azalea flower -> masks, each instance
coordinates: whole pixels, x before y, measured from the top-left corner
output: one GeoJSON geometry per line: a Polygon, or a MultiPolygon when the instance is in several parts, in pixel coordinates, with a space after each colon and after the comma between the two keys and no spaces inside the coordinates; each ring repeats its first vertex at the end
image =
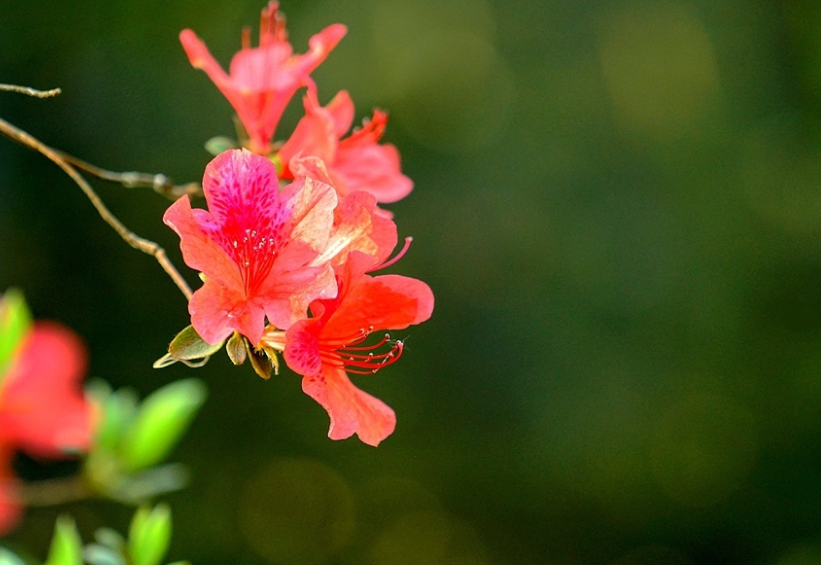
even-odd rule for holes
{"type": "Polygon", "coordinates": [[[392,144],[379,144],[387,123],[387,115],[379,110],[375,110],[372,118],[346,138],[341,139],[351,127],[354,119],[354,105],[347,91],[340,91],[325,108],[319,105],[315,85],[309,83],[304,102],[306,114],[297,125],[291,137],[282,147],[278,154],[283,166],[282,178],[291,178],[291,158],[312,155],[321,158],[325,163],[333,185],[342,195],[361,190],[373,194],[380,203],[396,202],[409,194],[413,187],[413,182],[401,172],[399,151],[392,144]]]}
{"type": "Polygon", "coordinates": [[[398,330],[427,320],[432,312],[434,299],[430,288],[422,281],[398,275],[368,276],[366,272],[372,264],[372,257],[352,250],[346,262],[335,268],[338,294],[334,299],[318,299],[310,304],[311,318],[298,321],[285,331],[270,329],[263,335],[262,344],[284,352],[285,361],[292,370],[303,376],[302,389],[328,412],[330,419],[329,438],[344,439],[356,433],[364,443],[375,446],[394,431],[396,420],[393,410],[381,401],[355,387],[350,380],[349,373],[371,375],[400,358],[404,347],[402,341],[392,341],[387,335],[375,344],[365,344],[368,337],[388,329],[398,330]]]}
{"type": "Polygon", "coordinates": [[[269,152],[269,144],[283,111],[297,90],[306,83],[311,72],[316,69],[347,32],[347,28],[340,24],[331,25],[310,39],[308,52],[302,55],[294,55],[292,47],[288,41],[284,18],[278,11],[278,2],[271,1],[262,11],[260,29],[259,47],[252,48],[250,44],[250,32],[247,27],[243,33],[242,49],[233,56],[230,66],[230,74],[226,74],[205,45],[191,29],[185,29],[180,34],[180,40],[193,66],[204,71],[233,106],[250,139],[250,150],[265,155],[269,152]]]}
{"type": "Polygon", "coordinates": [[[277,327],[286,328],[305,315],[309,302],[319,297],[334,297],[337,291],[330,263],[315,261],[328,246],[338,199],[332,187],[311,177],[300,178],[280,191],[275,167],[269,159],[244,150],[229,150],[215,157],[206,168],[202,186],[209,210],[192,209],[188,196],[181,197],[165,213],[164,222],[178,233],[185,263],[203,274],[204,285],[195,292],[188,306],[193,327],[206,342],[215,345],[237,331],[256,345],[262,334],[266,318],[277,327]]]}
{"type": "Polygon", "coordinates": [[[0,534],[9,530],[17,523],[22,511],[22,502],[18,495],[19,482],[12,470],[11,461],[16,451],[21,450],[34,457],[50,459],[67,457],[88,450],[93,434],[93,409],[84,397],[80,384],[86,364],[84,347],[72,332],[54,323],[38,322],[22,344],[0,386],[0,534]]]}

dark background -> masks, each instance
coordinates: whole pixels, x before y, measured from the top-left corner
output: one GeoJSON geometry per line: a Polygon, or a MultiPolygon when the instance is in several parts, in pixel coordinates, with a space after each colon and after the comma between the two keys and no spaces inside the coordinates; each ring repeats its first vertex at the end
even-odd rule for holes
{"type": "MultiPolygon", "coordinates": [[[[813,0],[586,1],[552,0],[379,0],[337,2],[311,0],[284,2],[295,51],[304,53],[309,36],[335,21],[349,25],[349,34],[315,74],[322,103],[345,87],[357,103],[357,122],[376,105],[392,112],[386,139],[401,148],[404,170],[417,184],[412,196],[393,206],[401,236],[414,235],[412,250],[393,270],[428,281],[438,299],[432,320],[409,331],[403,361],[357,383],[397,410],[398,430],[378,448],[327,440],[327,416],[287,370],[267,383],[218,354],[205,369],[151,369],[173,335],[188,323],[184,299],[152,259],[128,248],[100,221],[77,187],[45,158],[0,139],[0,288],[20,287],[38,317],[61,320],[83,336],[91,351],[90,375],[146,394],[171,380],[197,375],[209,385],[210,399],[173,458],[190,465],[191,487],[166,498],[174,510],[175,536],[170,557],[202,565],[232,563],[409,565],[739,563],[797,565],[821,562],[821,6],[813,0]]],[[[109,169],[165,173],[180,181],[199,180],[209,157],[201,147],[213,135],[232,135],[231,109],[201,71],[192,70],[176,38],[182,27],[193,27],[225,66],[239,46],[241,25],[257,25],[261,1],[75,1],[0,1],[0,82],[64,90],[52,101],[0,93],[0,116],[54,146],[109,169]]],[[[180,263],[177,237],[160,222],[168,202],[152,192],[95,184],[125,225],[166,247],[193,285],[197,276],[180,263]]],[[[9,541],[43,557],[56,513],[70,511],[87,537],[102,524],[125,530],[131,511],[103,501],[34,511],[9,541]]],[[[299,118],[299,95],[278,130],[284,138],[299,118]]]]}

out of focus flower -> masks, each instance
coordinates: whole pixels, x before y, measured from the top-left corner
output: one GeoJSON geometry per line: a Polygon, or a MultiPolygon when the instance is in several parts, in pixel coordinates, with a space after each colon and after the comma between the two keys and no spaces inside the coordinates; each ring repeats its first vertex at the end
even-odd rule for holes
{"type": "Polygon", "coordinates": [[[430,288],[422,281],[398,275],[369,276],[365,274],[372,264],[372,258],[355,251],[349,254],[348,261],[335,269],[339,295],[332,299],[320,299],[311,303],[312,318],[298,321],[284,332],[270,329],[263,335],[262,343],[274,349],[284,350],[284,358],[291,369],[303,376],[302,387],[304,392],[316,400],[330,415],[329,438],[342,440],[356,433],[364,443],[375,446],[394,431],[396,419],[393,410],[381,401],[355,387],[349,379],[348,373],[371,375],[399,358],[403,350],[403,341],[393,341],[387,335],[376,343],[366,344],[369,335],[389,329],[398,330],[427,320],[432,313],[434,298],[430,288]]]}
{"type": "Polygon", "coordinates": [[[327,247],[333,224],[337,197],[332,187],[309,176],[295,181],[280,192],[275,167],[269,159],[244,150],[229,150],[216,157],[206,168],[203,185],[208,210],[192,209],[187,195],[180,198],[165,213],[163,221],[178,233],[185,263],[204,274],[204,285],[193,294],[189,307],[193,327],[206,342],[216,344],[236,331],[248,338],[252,344],[257,344],[262,334],[266,316],[272,324],[283,329],[304,316],[309,303],[316,298],[336,296],[336,287],[330,263],[315,261],[327,247]]]}
{"type": "Polygon", "coordinates": [[[48,459],[68,457],[88,450],[93,432],[93,411],[83,394],[80,384],[86,365],[86,355],[82,343],[70,330],[56,324],[42,322],[36,324],[22,343],[0,385],[0,534],[12,528],[19,518],[22,510],[22,502],[18,496],[18,482],[11,467],[11,460],[16,451],[21,450],[34,457],[48,459]]]}
{"type": "Polygon", "coordinates": [[[331,25],[310,39],[308,52],[302,55],[294,55],[292,47],[288,41],[284,18],[278,11],[278,3],[272,1],[262,11],[260,28],[259,47],[253,48],[250,44],[250,31],[247,27],[243,33],[242,49],[233,56],[228,75],[192,30],[186,29],[181,32],[180,40],[193,66],[204,71],[233,106],[249,137],[249,147],[252,151],[266,155],[270,149],[269,144],[283,111],[297,90],[307,82],[312,71],[317,68],[346,33],[347,28],[340,24],[331,25]]]}
{"type": "Polygon", "coordinates": [[[296,156],[316,156],[324,161],[333,184],[340,194],[345,195],[354,191],[365,191],[373,194],[379,203],[396,202],[409,194],[413,187],[413,182],[401,172],[399,151],[392,144],[379,144],[387,123],[387,115],[379,110],[375,110],[372,118],[346,138],[341,139],[351,128],[354,118],[354,104],[346,91],[340,91],[325,108],[319,104],[315,87],[310,84],[304,100],[306,115],[301,119],[289,140],[283,146],[278,154],[283,166],[282,178],[293,178],[289,161],[296,156]]]}

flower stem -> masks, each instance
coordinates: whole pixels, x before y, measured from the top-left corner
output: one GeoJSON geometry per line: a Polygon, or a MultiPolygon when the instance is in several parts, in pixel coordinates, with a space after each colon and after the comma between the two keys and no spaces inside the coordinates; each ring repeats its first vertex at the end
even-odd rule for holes
{"type": "MultiPolygon", "coordinates": [[[[38,152],[53,162],[65,172],[80,188],[95,208],[102,219],[130,246],[154,257],[187,299],[191,298],[192,292],[189,286],[168,258],[164,249],[156,243],[141,237],[129,230],[113,215],[90,185],[75,167],[76,163],[72,164],[63,153],[46,145],[26,132],[0,118],[0,134],[22,145],[38,152]]],[[[9,90],[41,97],[42,92],[22,87],[14,87],[10,85],[3,85],[2,90],[9,90]]]]}
{"type": "Polygon", "coordinates": [[[22,498],[26,506],[33,507],[41,507],[52,506],[91,498],[94,494],[86,485],[78,475],[65,478],[46,480],[22,484],[21,490],[22,498]]]}

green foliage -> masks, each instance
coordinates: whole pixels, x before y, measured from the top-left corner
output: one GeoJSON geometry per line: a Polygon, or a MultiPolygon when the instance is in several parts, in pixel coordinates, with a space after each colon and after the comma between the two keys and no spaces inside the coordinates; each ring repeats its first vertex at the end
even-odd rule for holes
{"type": "Polygon", "coordinates": [[[140,403],[133,391],[126,389],[113,391],[104,383],[98,382],[89,387],[89,394],[100,409],[101,415],[97,436],[84,468],[84,472],[88,482],[95,491],[109,498],[129,503],[138,503],[164,492],[176,490],[183,487],[188,477],[183,467],[179,465],[155,466],[163,461],[179,441],[206,398],[206,387],[197,379],[185,379],[160,388],[140,403]]]}
{"type": "Polygon", "coordinates": [[[48,558],[44,565],[83,565],[83,555],[82,542],[73,519],[62,515],[56,522],[54,534],[49,552],[48,558]]]}
{"type": "Polygon", "coordinates": [[[26,565],[25,562],[16,555],[9,550],[5,548],[0,548],[0,565],[26,565]]]}
{"type": "Polygon", "coordinates": [[[125,435],[122,447],[122,457],[126,468],[131,471],[138,471],[154,465],[163,460],[180,439],[206,398],[206,388],[198,379],[185,379],[165,386],[156,391],[144,400],[137,413],[133,423],[125,435]]]}
{"type": "Polygon", "coordinates": [[[0,299],[0,385],[2,385],[3,379],[13,356],[31,326],[31,316],[22,294],[18,290],[10,289],[0,299]]]}
{"type": "Polygon", "coordinates": [[[134,514],[129,531],[128,548],[131,565],[159,565],[166,553],[170,542],[172,529],[171,512],[167,505],[161,504],[150,510],[146,507],[142,507],[134,514]]]}

